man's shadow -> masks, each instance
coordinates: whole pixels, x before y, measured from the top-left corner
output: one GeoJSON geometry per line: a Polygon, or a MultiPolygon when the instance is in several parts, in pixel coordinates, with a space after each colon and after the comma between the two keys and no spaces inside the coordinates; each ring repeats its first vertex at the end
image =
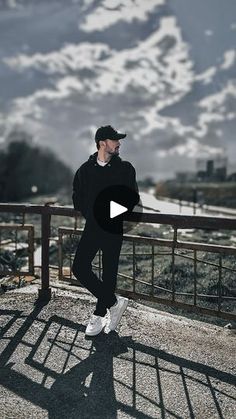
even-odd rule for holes
{"type": "Polygon", "coordinates": [[[49,418],[91,418],[95,417],[106,418],[117,418],[117,403],[114,389],[113,366],[113,357],[129,351],[124,339],[120,339],[116,332],[111,332],[107,335],[103,333],[91,339],[92,343],[89,356],[80,362],[66,373],[58,377],[50,389],[50,395],[54,401],[48,410],[49,418]]]}

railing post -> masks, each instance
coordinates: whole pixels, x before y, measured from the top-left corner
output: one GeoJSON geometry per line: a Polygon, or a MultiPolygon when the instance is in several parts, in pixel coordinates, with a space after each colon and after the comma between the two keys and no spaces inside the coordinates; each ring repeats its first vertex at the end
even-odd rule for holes
{"type": "Polygon", "coordinates": [[[38,295],[39,299],[47,300],[51,298],[51,290],[49,287],[49,248],[50,230],[50,226],[51,216],[48,211],[47,207],[49,205],[45,205],[42,209],[41,220],[41,236],[42,244],[41,267],[41,281],[42,287],[43,288],[39,289],[38,295]]]}
{"type": "Polygon", "coordinates": [[[174,303],[175,299],[175,251],[177,240],[177,228],[178,227],[174,226],[174,233],[172,247],[172,262],[171,266],[172,272],[172,300],[174,303]]]}
{"type": "Polygon", "coordinates": [[[221,310],[222,298],[222,256],[220,253],[219,258],[219,272],[218,289],[218,312],[222,311],[221,310]]]}
{"type": "Polygon", "coordinates": [[[137,292],[136,291],[135,273],[136,269],[135,260],[135,243],[133,240],[132,244],[133,248],[133,253],[132,251],[133,255],[133,293],[137,292]]]}
{"type": "Polygon", "coordinates": [[[102,262],[101,257],[102,257],[101,253],[101,249],[99,249],[98,254],[99,271],[99,278],[101,281],[102,277],[101,269],[102,267],[102,262]]]}
{"type": "Polygon", "coordinates": [[[63,244],[63,234],[60,229],[59,227],[58,229],[58,265],[59,263],[58,270],[58,277],[59,281],[62,281],[63,279],[63,252],[62,248],[63,244]]]}
{"type": "Polygon", "coordinates": [[[152,247],[152,252],[151,256],[152,256],[151,263],[152,267],[151,265],[152,272],[151,270],[151,293],[153,297],[154,295],[154,271],[155,267],[154,260],[155,255],[154,250],[154,245],[150,246],[152,247]]]}
{"type": "Polygon", "coordinates": [[[34,276],[35,269],[34,266],[34,234],[35,230],[34,227],[28,230],[29,244],[29,273],[34,276]]]}
{"type": "Polygon", "coordinates": [[[196,306],[197,302],[197,252],[195,248],[194,251],[194,280],[194,306],[196,306]]]}

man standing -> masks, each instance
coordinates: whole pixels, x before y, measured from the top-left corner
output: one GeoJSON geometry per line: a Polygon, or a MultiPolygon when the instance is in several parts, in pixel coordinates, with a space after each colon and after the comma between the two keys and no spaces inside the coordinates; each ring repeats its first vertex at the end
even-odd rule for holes
{"type": "Polygon", "coordinates": [[[79,168],[75,174],[73,184],[73,193],[72,198],[75,209],[80,211],[86,220],[85,227],[76,252],[72,267],[72,271],[75,276],[97,299],[96,309],[92,315],[86,328],[86,335],[94,336],[100,333],[105,326],[107,321],[105,317],[108,309],[110,315],[108,324],[109,330],[115,330],[128,304],[128,299],[120,296],[116,296],[115,292],[119,259],[123,236],[123,231],[118,234],[105,229],[97,222],[96,212],[103,203],[99,203],[99,195],[110,188],[118,186],[123,187],[130,190],[128,206],[130,212],[139,201],[139,197],[137,184],[135,170],[131,163],[122,160],[119,156],[120,140],[126,137],[126,134],[118,133],[111,125],[101,127],[96,131],[95,140],[98,151],[91,155],[88,160],[79,168]],[[92,270],[92,261],[100,248],[102,251],[102,282],[92,270]]]}

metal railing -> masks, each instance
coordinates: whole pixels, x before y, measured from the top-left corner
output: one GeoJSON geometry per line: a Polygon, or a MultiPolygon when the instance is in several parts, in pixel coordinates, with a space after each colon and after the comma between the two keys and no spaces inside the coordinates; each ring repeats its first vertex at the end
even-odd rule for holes
{"type": "MultiPolygon", "coordinates": [[[[178,240],[178,230],[182,229],[225,230],[236,230],[236,218],[220,218],[204,216],[192,216],[142,213],[141,218],[139,213],[133,213],[125,216],[125,221],[168,225],[173,227],[173,240],[124,234],[123,243],[131,243],[132,252],[121,253],[121,257],[132,256],[132,262],[130,263],[131,275],[119,271],[118,277],[123,280],[124,287],[117,286],[117,291],[134,299],[142,299],[180,308],[233,320],[236,320],[235,311],[224,311],[223,303],[236,304],[236,292],[232,291],[232,295],[225,295],[222,272],[225,271],[236,272],[232,267],[224,266],[222,262],[223,257],[229,255],[236,256],[236,247],[185,241],[178,240]],[[179,292],[176,282],[176,261],[178,257],[187,259],[193,263],[193,292],[179,292]],[[214,293],[208,294],[198,293],[198,278],[197,267],[199,263],[206,264],[218,270],[218,279],[215,284],[214,293]],[[171,260],[169,276],[171,288],[157,285],[158,276],[155,272],[156,265],[155,258],[163,255],[170,256],[171,260]],[[149,257],[151,262],[150,278],[139,278],[137,272],[137,260],[140,255],[149,257]],[[198,257],[199,252],[205,252],[218,255],[218,263],[207,261],[198,257]],[[201,306],[198,301],[203,299],[217,303],[217,309],[205,305],[201,306]],[[150,246],[150,252],[137,252],[137,246],[150,246]],[[168,249],[168,251],[156,251],[159,247],[168,249]],[[165,298],[162,294],[167,294],[170,298],[165,298]],[[185,297],[188,302],[181,301],[185,297]],[[188,255],[191,250],[193,256],[188,255]],[[190,298],[193,303],[189,303],[190,298]]],[[[22,223],[8,225],[7,223],[0,224],[0,233],[5,229],[10,228],[27,229],[30,233],[29,248],[29,272],[33,272],[32,242],[34,225],[25,224],[25,215],[30,214],[39,214],[41,218],[41,243],[42,247],[41,264],[41,289],[39,289],[39,298],[47,299],[51,298],[49,252],[50,244],[51,216],[62,216],[71,217],[75,220],[73,227],[58,227],[58,271],[60,280],[64,278],[63,269],[63,237],[80,236],[83,230],[77,227],[81,214],[73,209],[66,207],[57,207],[45,205],[0,204],[0,213],[17,214],[22,214],[22,223]]],[[[100,251],[98,257],[98,263],[93,266],[98,270],[100,278],[102,268],[100,251]]],[[[73,281],[70,268],[69,269],[69,279],[73,281]]],[[[22,272],[17,271],[18,274],[26,274],[22,272]]],[[[69,255],[71,260],[73,255],[69,255]]]]}

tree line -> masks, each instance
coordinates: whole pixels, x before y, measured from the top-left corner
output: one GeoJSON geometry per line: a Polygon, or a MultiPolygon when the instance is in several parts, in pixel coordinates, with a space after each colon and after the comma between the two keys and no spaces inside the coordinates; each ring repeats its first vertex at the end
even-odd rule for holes
{"type": "Polygon", "coordinates": [[[30,143],[23,139],[19,141],[17,140],[10,141],[5,149],[0,150],[0,202],[20,201],[24,199],[29,198],[33,195],[37,194],[41,195],[54,193],[65,186],[71,189],[72,181],[72,172],[64,163],[59,160],[51,150],[41,148],[30,143]]]}

